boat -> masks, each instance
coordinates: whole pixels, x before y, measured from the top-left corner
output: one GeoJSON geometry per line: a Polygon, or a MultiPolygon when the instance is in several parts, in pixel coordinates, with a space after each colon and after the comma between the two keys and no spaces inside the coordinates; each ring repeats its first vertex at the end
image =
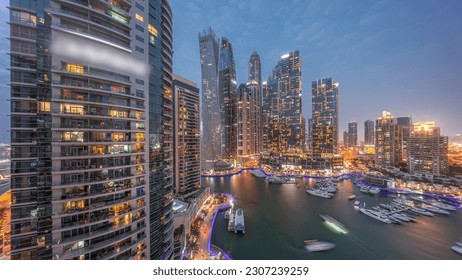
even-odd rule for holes
{"type": "Polygon", "coordinates": [[[270,183],[278,184],[282,184],[285,183],[285,179],[281,177],[273,175],[274,176],[268,176],[267,179],[270,183]]]}
{"type": "Polygon", "coordinates": [[[326,192],[333,193],[337,192],[338,188],[333,186],[325,186],[318,189],[326,192]]]}
{"type": "Polygon", "coordinates": [[[414,200],[419,201],[425,203],[429,202],[428,201],[424,199],[424,198],[420,196],[421,197],[417,196],[411,196],[410,198],[414,200]]]}
{"type": "Polygon", "coordinates": [[[387,216],[378,211],[376,211],[369,209],[362,208],[360,209],[361,213],[362,213],[366,215],[382,222],[389,224],[392,222],[387,216]]]}
{"type": "Polygon", "coordinates": [[[241,209],[237,209],[235,213],[235,227],[234,232],[236,233],[239,231],[241,231],[244,235],[245,231],[244,214],[244,211],[241,209]]]}
{"type": "Polygon", "coordinates": [[[376,187],[371,187],[368,191],[369,193],[374,195],[379,193],[381,190],[380,188],[376,187]]]}
{"type": "Polygon", "coordinates": [[[455,211],[457,209],[454,206],[450,205],[447,204],[439,201],[435,201],[437,202],[432,202],[431,205],[442,209],[451,211],[455,211]]]}
{"type": "Polygon", "coordinates": [[[385,204],[381,203],[379,205],[383,208],[385,209],[392,210],[392,208],[389,204],[385,204]]]}
{"type": "Polygon", "coordinates": [[[347,197],[349,200],[352,200],[356,198],[356,195],[354,194],[350,195],[347,197]]]}
{"type": "Polygon", "coordinates": [[[432,217],[434,216],[434,214],[421,208],[417,207],[413,207],[409,210],[412,212],[422,215],[432,217]]]}
{"type": "Polygon", "coordinates": [[[251,171],[251,174],[259,178],[266,178],[267,176],[262,170],[258,169],[255,169],[251,171]]]}
{"type": "Polygon", "coordinates": [[[311,195],[326,198],[332,198],[333,194],[332,194],[328,192],[317,189],[308,189],[305,191],[311,195]]]}
{"type": "Polygon", "coordinates": [[[356,207],[359,207],[361,202],[357,200],[354,202],[354,206],[356,207]]]}
{"type": "Polygon", "coordinates": [[[369,192],[369,187],[365,186],[361,186],[360,188],[360,192],[367,193],[369,192]]]}
{"type": "Polygon", "coordinates": [[[451,247],[452,249],[453,250],[458,253],[461,254],[462,254],[462,242],[456,242],[456,244],[451,247]]]}
{"type": "Polygon", "coordinates": [[[335,248],[336,245],[333,243],[328,242],[324,241],[316,241],[308,243],[306,246],[305,246],[308,251],[312,252],[316,252],[327,251],[332,249],[335,248]]]}
{"type": "Polygon", "coordinates": [[[229,219],[230,213],[231,213],[231,209],[230,209],[226,211],[225,212],[224,217],[225,219],[229,219]]]}
{"type": "Polygon", "coordinates": [[[422,210],[423,209],[436,213],[441,214],[448,215],[451,213],[447,211],[431,205],[424,205],[426,206],[422,206],[422,210]]]}
{"type": "Polygon", "coordinates": [[[348,229],[341,223],[337,220],[329,215],[325,214],[320,214],[320,217],[324,220],[325,220],[327,224],[338,232],[341,233],[346,234],[348,233],[348,229]]]}
{"type": "Polygon", "coordinates": [[[296,182],[295,177],[286,176],[281,178],[284,180],[284,184],[296,184],[296,182]]]}
{"type": "Polygon", "coordinates": [[[395,213],[391,215],[390,216],[401,221],[408,222],[410,222],[411,221],[407,215],[404,215],[400,213],[395,213]]]}

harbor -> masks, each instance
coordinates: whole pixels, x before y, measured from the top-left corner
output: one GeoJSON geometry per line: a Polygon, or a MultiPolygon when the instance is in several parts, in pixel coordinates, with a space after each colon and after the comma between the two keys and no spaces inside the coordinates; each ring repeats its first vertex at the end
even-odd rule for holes
{"type": "MultiPolygon", "coordinates": [[[[416,215],[408,211],[402,212],[416,221],[387,224],[376,220],[360,212],[359,207],[365,208],[380,207],[383,211],[387,210],[379,204],[392,205],[394,199],[406,198],[420,208],[422,202],[412,199],[411,196],[422,196],[414,194],[404,195],[382,190],[376,194],[360,192],[360,186],[354,184],[350,178],[337,181],[338,189],[332,198],[326,199],[309,195],[305,190],[312,189],[319,180],[296,178],[300,188],[293,184],[271,184],[264,178],[255,177],[250,171],[243,171],[241,174],[224,178],[203,178],[203,185],[211,186],[211,192],[227,192],[235,197],[235,207],[245,210],[246,234],[227,234],[228,221],[224,217],[224,212],[217,215],[211,238],[213,243],[221,248],[235,259],[409,259],[462,259],[460,254],[452,248],[459,249],[455,242],[460,242],[461,232],[455,229],[462,228],[462,210],[447,210],[449,215],[434,213],[434,216],[416,215]],[[316,239],[335,244],[335,248],[327,251],[313,253],[307,250],[304,240],[316,239]],[[319,215],[329,215],[343,226],[337,227],[319,215]],[[360,202],[358,209],[354,208],[355,200],[360,202]],[[355,195],[354,199],[348,199],[351,195],[355,195]]],[[[429,201],[434,198],[425,196],[424,199],[429,201]]],[[[439,201],[433,201],[436,205],[439,201]]]]}

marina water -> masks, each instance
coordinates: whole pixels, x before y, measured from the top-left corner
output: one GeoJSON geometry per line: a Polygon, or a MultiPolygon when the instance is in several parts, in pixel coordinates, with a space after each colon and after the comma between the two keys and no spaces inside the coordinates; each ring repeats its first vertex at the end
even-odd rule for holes
{"type": "Polygon", "coordinates": [[[212,235],[212,243],[226,251],[235,259],[334,259],[338,260],[349,259],[462,259],[462,256],[451,250],[451,246],[462,238],[462,210],[454,211],[448,216],[438,214],[433,217],[417,216],[417,223],[385,224],[362,214],[353,208],[353,201],[346,199],[349,195],[356,194],[356,199],[366,204],[367,209],[376,206],[380,203],[389,203],[393,198],[383,193],[374,196],[360,192],[350,179],[340,182],[338,191],[332,199],[326,199],[309,195],[305,192],[306,188],[314,185],[316,181],[312,179],[297,179],[298,184],[269,184],[266,179],[253,176],[250,171],[244,171],[240,174],[226,177],[202,178],[203,186],[211,186],[211,192],[224,192],[234,195],[236,207],[243,209],[245,213],[246,233],[242,235],[227,231],[227,221],[222,213],[216,217],[212,235]],[[305,247],[304,241],[314,239],[331,242],[337,245],[333,250],[324,252],[309,252],[305,247]],[[319,214],[329,214],[343,224],[349,230],[348,234],[341,234],[331,228],[320,218],[319,214]]]}

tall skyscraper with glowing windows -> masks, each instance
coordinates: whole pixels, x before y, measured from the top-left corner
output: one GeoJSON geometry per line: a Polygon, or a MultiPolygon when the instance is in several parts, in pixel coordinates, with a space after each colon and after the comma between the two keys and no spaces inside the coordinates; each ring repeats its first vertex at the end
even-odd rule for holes
{"type": "Polygon", "coordinates": [[[375,135],[374,130],[375,132],[374,125],[374,121],[370,120],[366,120],[364,123],[364,143],[367,145],[373,145],[375,144],[374,137],[375,135]]]}
{"type": "Polygon", "coordinates": [[[263,93],[263,141],[263,145],[267,151],[280,152],[299,152],[305,149],[305,121],[302,115],[302,59],[299,51],[296,50],[282,56],[264,86],[263,93]]]}
{"type": "Polygon", "coordinates": [[[220,109],[220,96],[218,90],[218,80],[219,52],[220,48],[219,41],[211,29],[209,29],[199,34],[200,57],[202,82],[201,101],[201,133],[202,143],[207,143],[201,146],[201,167],[204,169],[212,169],[215,160],[221,159],[221,130],[222,132],[220,109]]]}
{"type": "Polygon", "coordinates": [[[172,19],[171,10],[166,0],[140,2],[121,0],[101,1],[93,0],[63,1],[10,0],[11,82],[11,191],[12,195],[11,218],[11,259],[169,259],[172,251],[172,126],[172,19]]]}
{"type": "Polygon", "coordinates": [[[312,143],[311,146],[313,155],[330,157],[338,153],[338,139],[339,135],[338,116],[338,94],[339,82],[333,82],[333,78],[324,78],[312,82],[312,123],[311,127],[312,131],[311,139],[312,143]]]}
{"type": "Polygon", "coordinates": [[[448,137],[440,135],[440,128],[436,126],[434,122],[417,122],[413,125],[408,142],[408,149],[409,153],[408,162],[408,168],[410,173],[423,172],[421,173],[444,174],[448,173],[448,137]]]}

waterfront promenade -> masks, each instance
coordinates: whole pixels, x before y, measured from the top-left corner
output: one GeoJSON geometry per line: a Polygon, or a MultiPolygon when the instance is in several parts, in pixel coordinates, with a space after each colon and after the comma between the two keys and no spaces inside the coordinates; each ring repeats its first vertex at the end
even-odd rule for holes
{"type": "Polygon", "coordinates": [[[225,252],[216,246],[211,243],[211,236],[215,219],[218,212],[222,210],[230,207],[233,201],[233,197],[228,194],[224,194],[225,200],[218,204],[213,203],[206,209],[200,209],[202,210],[206,210],[206,214],[203,219],[203,222],[201,223],[199,236],[197,240],[198,249],[196,254],[193,254],[193,259],[196,260],[221,259],[232,259],[225,252]]]}

